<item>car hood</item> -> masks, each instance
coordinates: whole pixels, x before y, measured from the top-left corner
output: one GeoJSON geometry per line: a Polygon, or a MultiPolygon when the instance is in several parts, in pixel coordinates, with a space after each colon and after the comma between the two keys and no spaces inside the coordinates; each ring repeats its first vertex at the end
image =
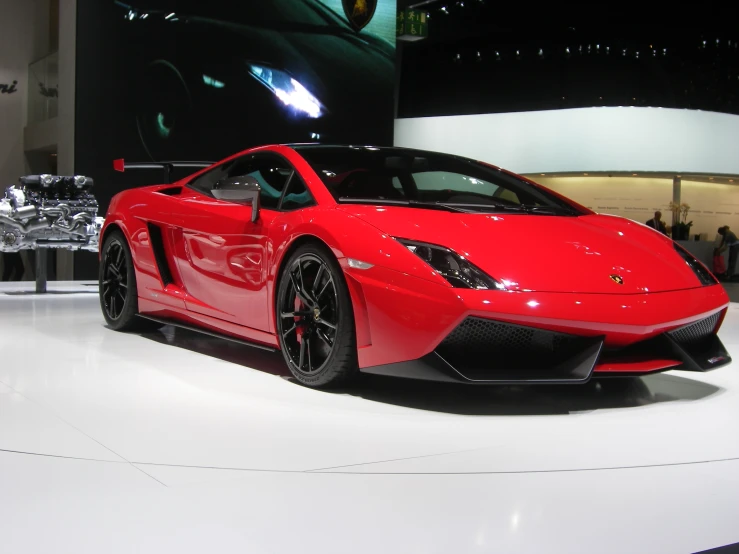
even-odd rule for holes
{"type": "Polygon", "coordinates": [[[465,214],[413,208],[343,205],[338,208],[358,217],[390,236],[447,246],[505,285],[510,290],[560,292],[632,294],[680,290],[701,287],[700,281],[678,253],[670,239],[645,226],[623,218],[605,215],[588,215],[575,217],[517,214],[465,214]]]}

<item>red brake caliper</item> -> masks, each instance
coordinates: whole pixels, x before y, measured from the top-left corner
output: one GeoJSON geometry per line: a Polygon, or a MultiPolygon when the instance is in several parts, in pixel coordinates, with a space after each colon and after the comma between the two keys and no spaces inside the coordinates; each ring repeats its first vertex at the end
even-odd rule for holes
{"type": "MultiPolygon", "coordinates": [[[[296,316],[294,320],[297,326],[296,331],[296,335],[298,344],[302,344],[302,336],[305,330],[305,324],[300,322],[302,317],[296,316]]],[[[306,308],[300,299],[296,296],[294,306],[294,312],[300,312],[305,311],[306,308]]]]}

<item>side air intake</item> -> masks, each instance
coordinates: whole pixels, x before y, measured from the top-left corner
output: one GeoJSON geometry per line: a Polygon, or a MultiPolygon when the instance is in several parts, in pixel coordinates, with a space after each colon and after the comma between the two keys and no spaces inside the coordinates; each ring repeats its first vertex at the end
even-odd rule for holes
{"type": "Polygon", "coordinates": [[[155,259],[162,283],[164,287],[174,282],[166,257],[165,252],[162,232],[160,227],[152,223],[147,223],[148,230],[152,248],[155,259]]]}

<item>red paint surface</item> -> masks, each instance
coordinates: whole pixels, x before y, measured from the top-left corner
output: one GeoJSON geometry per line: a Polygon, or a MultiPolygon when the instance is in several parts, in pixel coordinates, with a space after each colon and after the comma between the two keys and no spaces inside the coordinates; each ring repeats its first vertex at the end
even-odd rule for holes
{"type": "MultiPolygon", "coordinates": [[[[285,253],[297,238],[309,236],[324,243],[334,252],[346,275],[354,310],[361,367],[412,360],[431,352],[458,323],[470,315],[588,336],[606,335],[607,346],[624,346],[699,320],[728,306],[728,297],[720,285],[704,287],[678,254],[669,239],[640,224],[619,217],[591,214],[569,217],[516,214],[463,214],[414,208],[338,205],[315,173],[297,152],[283,145],[253,149],[281,153],[301,175],[318,205],[298,211],[280,212],[263,209],[257,222],[250,222],[251,208],[210,198],[185,186],[181,195],[166,195],[156,192],[175,185],[161,185],[125,190],[111,201],[103,233],[114,225],[123,229],[133,253],[142,312],[177,318],[250,340],[277,347],[274,312],[276,280],[285,253]],[[455,289],[392,236],[443,245],[455,251],[508,287],[506,291],[455,289]],[[174,282],[163,288],[149,243],[147,221],[164,227],[165,250],[174,282]],[[370,270],[348,268],[347,257],[373,264],[370,270]],[[610,275],[623,277],[623,286],[613,282],[610,275]]],[[[601,364],[596,371],[648,372],[670,367],[668,359],[628,364],[601,364]]],[[[186,185],[193,176],[174,184],[186,185]]]]}

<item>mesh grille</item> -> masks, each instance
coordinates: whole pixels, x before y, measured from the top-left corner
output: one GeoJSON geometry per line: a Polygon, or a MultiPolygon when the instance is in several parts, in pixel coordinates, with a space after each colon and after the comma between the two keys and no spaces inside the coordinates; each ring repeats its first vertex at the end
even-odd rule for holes
{"type": "Polygon", "coordinates": [[[534,329],[523,327],[512,326],[476,318],[468,318],[461,323],[445,340],[443,344],[444,348],[453,348],[465,350],[504,345],[511,349],[523,349],[536,340],[534,329]]]}
{"type": "Polygon", "coordinates": [[[469,317],[451,332],[436,350],[441,356],[458,369],[469,368],[483,368],[534,369],[551,367],[571,357],[583,348],[583,338],[473,317],[469,317]]]}
{"type": "Polygon", "coordinates": [[[716,314],[690,325],[670,332],[671,337],[679,343],[685,345],[690,345],[702,341],[713,334],[720,317],[720,311],[716,314]]]}

